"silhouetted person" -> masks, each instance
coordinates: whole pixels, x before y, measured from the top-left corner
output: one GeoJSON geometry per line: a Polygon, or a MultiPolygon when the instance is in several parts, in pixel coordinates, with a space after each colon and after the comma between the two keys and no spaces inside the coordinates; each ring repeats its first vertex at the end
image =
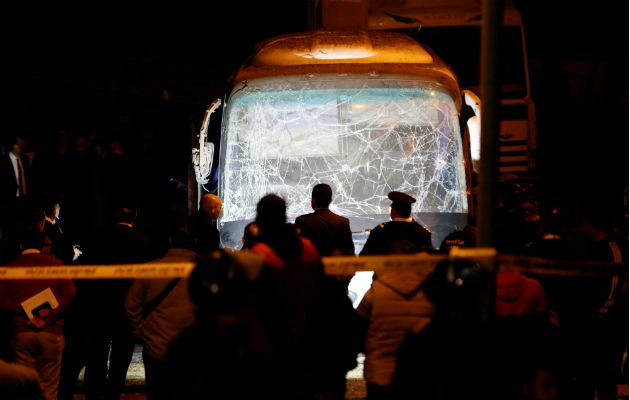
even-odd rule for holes
{"type": "MultiPolygon", "coordinates": [[[[192,325],[195,320],[195,307],[188,294],[188,278],[175,278],[173,279],[135,279],[128,292],[125,303],[126,313],[133,333],[143,346],[143,360],[146,378],[146,392],[148,400],[163,399],[168,399],[173,389],[173,384],[187,384],[182,382],[174,382],[167,369],[166,359],[170,343],[183,331],[192,325]]],[[[196,262],[198,255],[194,250],[196,243],[196,238],[193,223],[189,220],[177,224],[169,236],[170,247],[164,256],[153,261],[154,263],[169,262],[196,262]]]]}
{"type": "Polygon", "coordinates": [[[496,289],[495,308],[496,316],[521,315],[527,315],[547,312],[548,308],[544,291],[539,282],[518,272],[512,271],[498,271],[496,279],[496,289]]]}
{"type": "MultiPolygon", "coordinates": [[[[132,279],[102,279],[96,281],[96,292],[94,308],[94,325],[91,340],[94,351],[86,367],[86,395],[91,396],[102,396],[106,399],[117,399],[125,382],[127,371],[131,361],[136,340],[132,333],[127,320],[124,304],[129,288],[132,283],[132,279]],[[107,363],[109,355],[109,368],[107,363]]],[[[122,264],[147,262],[150,258],[148,252],[148,244],[145,236],[135,230],[133,225],[137,216],[137,209],[135,203],[131,202],[121,202],[117,210],[117,221],[105,230],[98,239],[98,245],[93,249],[94,253],[89,260],[96,264],[122,264]]]]}
{"type": "MultiPolygon", "coordinates": [[[[39,387],[39,378],[35,370],[13,362],[13,353],[10,346],[13,330],[12,314],[0,308],[0,362],[5,361],[0,366],[0,398],[18,398],[41,399],[41,391],[39,387]]],[[[44,224],[44,212],[39,208],[31,208],[30,212],[15,221],[11,229],[6,236],[7,241],[2,244],[0,265],[4,265],[11,260],[21,256],[21,241],[25,235],[32,231],[42,232],[44,224]]],[[[46,247],[46,241],[41,251],[44,254],[51,255],[50,246],[46,247]]]]}
{"type": "MultiPolygon", "coordinates": [[[[10,260],[20,255],[21,251],[19,247],[19,239],[23,233],[33,230],[43,232],[45,224],[45,214],[42,208],[36,207],[30,207],[23,215],[19,215],[14,221],[10,228],[4,231],[3,237],[0,243],[0,264],[4,264],[10,260]]],[[[48,248],[44,248],[43,253],[51,255],[51,249],[50,246],[48,248]]]]}
{"type": "Polygon", "coordinates": [[[250,249],[258,242],[259,230],[258,225],[254,222],[249,222],[244,229],[242,240],[243,246],[242,244],[242,249],[250,249]]]}
{"type": "Polygon", "coordinates": [[[331,186],[321,183],[314,186],[312,190],[311,206],[315,212],[296,217],[295,224],[300,230],[301,234],[311,240],[319,252],[320,256],[329,256],[332,254],[339,254],[354,255],[354,245],[348,219],[332,212],[328,207],[332,201],[332,191],[331,186]]]}
{"type": "Polygon", "coordinates": [[[43,396],[40,387],[40,381],[39,376],[35,368],[24,365],[14,362],[5,360],[0,358],[0,398],[5,399],[36,400],[42,400],[43,396]]]}
{"type": "Polygon", "coordinates": [[[504,391],[514,396],[518,393],[522,384],[527,382],[530,377],[535,378],[537,371],[553,374],[556,380],[560,380],[561,371],[558,367],[561,354],[558,350],[558,343],[556,339],[556,330],[551,318],[544,291],[541,285],[537,280],[515,271],[500,271],[496,273],[495,306],[495,313],[492,321],[493,335],[496,347],[496,362],[501,368],[499,372],[504,391]]]}
{"type": "Polygon", "coordinates": [[[391,221],[383,223],[371,230],[370,234],[360,254],[365,255],[389,254],[394,243],[398,241],[405,241],[409,242],[407,247],[412,246],[416,252],[428,250],[432,250],[431,243],[431,233],[412,218],[411,213],[412,204],[416,202],[416,199],[404,193],[393,191],[388,194],[388,198],[392,201],[390,213],[391,221]]]}
{"type": "Polygon", "coordinates": [[[440,253],[448,254],[452,248],[456,247],[461,248],[467,248],[474,247],[476,243],[476,236],[477,232],[474,218],[475,217],[469,214],[468,217],[468,224],[462,229],[451,232],[443,239],[439,249],[440,253]]]}
{"type": "Polygon", "coordinates": [[[421,289],[427,277],[413,271],[398,271],[390,272],[386,271],[374,276],[371,287],[365,295],[356,310],[357,314],[366,321],[364,375],[367,386],[367,399],[392,399],[391,381],[396,368],[397,354],[402,343],[407,333],[419,333],[429,324],[434,313],[434,307],[421,289]]]}
{"type": "MultiPolygon", "coordinates": [[[[561,332],[569,346],[567,350],[569,366],[575,375],[576,392],[574,398],[579,399],[593,398],[596,392],[598,399],[617,399],[617,385],[624,346],[627,346],[628,303],[627,290],[622,284],[622,277],[589,277],[571,276],[564,280],[562,287],[558,287],[563,295],[563,300],[558,306],[558,316],[561,332]]],[[[579,227],[565,232],[564,238],[569,258],[574,260],[625,263],[618,244],[610,234],[608,217],[605,210],[585,210],[584,220],[579,227]]]]}
{"type": "Polygon", "coordinates": [[[10,136],[6,143],[6,155],[0,156],[0,229],[5,230],[9,228],[14,221],[17,215],[23,211],[28,206],[29,196],[29,159],[23,154],[25,145],[25,138],[21,136],[10,136]]]}
{"type": "Polygon", "coordinates": [[[403,341],[397,353],[396,367],[391,382],[389,399],[405,399],[409,398],[450,400],[463,399],[501,399],[497,395],[499,381],[495,376],[502,367],[496,365],[490,332],[483,318],[485,308],[491,293],[491,274],[479,264],[466,260],[455,259],[439,263],[423,284],[422,290],[436,311],[429,324],[417,333],[410,332],[403,341]]]}
{"type": "Polygon", "coordinates": [[[538,212],[538,208],[535,201],[529,201],[525,200],[520,202],[518,205],[518,212],[519,217],[517,225],[517,230],[518,236],[513,239],[517,241],[517,244],[521,250],[518,252],[525,253],[541,235],[541,218],[538,212]]]}
{"type": "MultiPolygon", "coordinates": [[[[75,296],[75,287],[70,279],[29,279],[27,280],[0,280],[0,307],[11,314],[13,325],[13,336],[11,345],[16,361],[37,370],[40,378],[40,386],[44,397],[48,400],[56,400],[62,356],[65,341],[63,331],[65,310],[75,296]],[[49,302],[47,307],[39,307],[33,310],[29,316],[21,303],[49,288],[57,303],[56,308],[49,302]]],[[[6,266],[57,266],[64,264],[52,256],[40,253],[44,243],[45,236],[36,229],[25,233],[20,240],[22,252],[20,256],[9,262],[6,266]]]]}
{"type": "Polygon", "coordinates": [[[192,218],[195,223],[198,238],[196,247],[196,251],[201,255],[207,255],[212,251],[220,248],[220,236],[217,228],[216,223],[222,212],[222,203],[219,197],[213,194],[205,193],[200,200],[199,210],[193,214],[192,218]]]}
{"type": "Polygon", "coordinates": [[[566,242],[564,238],[566,232],[569,228],[569,216],[556,208],[553,212],[542,215],[540,221],[540,234],[533,242],[529,249],[528,254],[535,256],[549,259],[564,260],[571,257],[567,253],[566,242]]]}
{"type": "Polygon", "coordinates": [[[255,350],[266,340],[264,325],[259,317],[260,306],[265,304],[257,301],[258,288],[265,285],[265,279],[259,280],[263,267],[260,257],[250,257],[248,262],[233,254],[220,249],[207,257],[201,258],[189,277],[188,292],[195,306],[194,324],[180,333],[170,344],[165,362],[170,381],[175,388],[170,394],[173,400],[203,399],[207,398],[247,400],[256,397],[262,397],[269,392],[266,385],[259,387],[257,378],[266,371],[255,369],[262,364],[260,357],[255,350]],[[243,376],[248,376],[248,383],[243,385],[243,376]]]}
{"type": "Polygon", "coordinates": [[[96,187],[104,183],[97,178],[98,165],[99,161],[88,139],[83,135],[76,135],[72,141],[72,146],[68,151],[65,157],[65,164],[67,169],[65,173],[63,187],[58,188],[64,193],[64,225],[68,235],[74,238],[81,238],[96,232],[100,227],[95,224],[96,218],[104,218],[95,198],[96,191],[105,189],[96,187]]]}
{"type": "Polygon", "coordinates": [[[126,152],[126,147],[122,140],[117,138],[110,138],[107,143],[107,152],[103,163],[104,171],[104,183],[106,187],[106,196],[110,203],[114,205],[121,201],[135,195],[135,190],[134,179],[136,176],[134,166],[126,152]]]}
{"type": "Polygon", "coordinates": [[[44,197],[43,204],[43,208],[45,215],[44,234],[52,241],[52,254],[56,257],[61,260],[67,265],[72,264],[81,255],[81,251],[67,238],[59,223],[61,208],[59,196],[50,193],[44,197]]]}
{"type": "Polygon", "coordinates": [[[259,298],[269,342],[264,346],[273,356],[263,359],[270,369],[265,370],[265,376],[260,376],[262,384],[268,388],[270,395],[294,399],[299,392],[322,395],[327,394],[343,400],[345,389],[345,375],[356,363],[357,353],[354,312],[351,302],[345,293],[345,285],[334,278],[325,276],[319,255],[311,241],[298,235],[294,226],[286,223],[286,205],[282,198],[272,194],[264,197],[258,202],[256,221],[260,231],[259,242],[252,247],[252,251],[263,255],[265,266],[263,277],[268,279],[259,298]],[[310,361],[302,368],[294,368],[307,356],[310,361]]]}

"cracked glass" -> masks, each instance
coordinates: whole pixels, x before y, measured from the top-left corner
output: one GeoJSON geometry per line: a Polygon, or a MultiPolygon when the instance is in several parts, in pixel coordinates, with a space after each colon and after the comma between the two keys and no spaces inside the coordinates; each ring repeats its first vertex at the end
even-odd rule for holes
{"type": "Polygon", "coordinates": [[[224,112],[221,143],[219,194],[223,201],[224,209],[219,225],[224,246],[240,248],[244,225],[255,219],[257,202],[266,194],[275,193],[286,200],[288,221],[293,223],[297,216],[312,212],[310,198],[312,187],[321,182],[330,184],[333,191],[332,211],[349,218],[357,254],[361,249],[370,229],[389,219],[389,192],[395,190],[410,194],[417,199],[412,210],[414,218],[432,231],[432,244],[437,248],[446,234],[465,225],[468,206],[466,175],[456,104],[440,85],[430,80],[391,77],[311,76],[304,77],[283,77],[259,79],[242,84],[233,91],[224,112]]]}

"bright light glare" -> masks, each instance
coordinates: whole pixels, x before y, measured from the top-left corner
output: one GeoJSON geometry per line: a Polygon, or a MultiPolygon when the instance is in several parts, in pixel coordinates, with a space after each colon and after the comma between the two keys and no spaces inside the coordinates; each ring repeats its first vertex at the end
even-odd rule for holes
{"type": "Polygon", "coordinates": [[[367,49],[359,48],[325,48],[323,49],[317,49],[306,52],[296,52],[295,54],[300,57],[327,60],[359,59],[371,57],[375,55],[376,53],[367,49]]]}

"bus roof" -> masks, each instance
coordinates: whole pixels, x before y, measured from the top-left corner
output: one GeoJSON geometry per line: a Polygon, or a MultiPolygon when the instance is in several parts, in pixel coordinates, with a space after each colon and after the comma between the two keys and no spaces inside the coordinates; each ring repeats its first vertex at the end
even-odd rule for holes
{"type": "Polygon", "coordinates": [[[430,49],[404,34],[384,31],[346,31],[316,30],[315,31],[282,35],[262,41],[256,47],[256,51],[242,66],[232,80],[236,83],[251,79],[286,75],[311,74],[369,73],[427,77],[435,80],[457,93],[458,89],[457,79],[451,69],[430,49]]]}
{"type": "Polygon", "coordinates": [[[433,57],[425,48],[407,36],[383,32],[357,31],[339,31],[319,30],[313,32],[285,35],[268,40],[260,44],[258,51],[253,60],[254,65],[292,65],[315,64],[363,63],[416,63],[425,64],[433,62],[433,57]]]}

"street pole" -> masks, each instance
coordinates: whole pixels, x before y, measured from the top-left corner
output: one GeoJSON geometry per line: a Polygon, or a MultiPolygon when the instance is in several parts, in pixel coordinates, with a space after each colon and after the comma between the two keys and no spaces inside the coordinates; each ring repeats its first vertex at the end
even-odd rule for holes
{"type": "Polygon", "coordinates": [[[477,247],[494,247],[494,237],[496,198],[498,155],[499,121],[498,115],[499,111],[499,78],[498,73],[499,29],[502,22],[503,6],[503,0],[482,0],[481,61],[480,70],[481,96],[483,111],[481,119],[481,149],[479,183],[479,195],[477,219],[477,247]]]}

